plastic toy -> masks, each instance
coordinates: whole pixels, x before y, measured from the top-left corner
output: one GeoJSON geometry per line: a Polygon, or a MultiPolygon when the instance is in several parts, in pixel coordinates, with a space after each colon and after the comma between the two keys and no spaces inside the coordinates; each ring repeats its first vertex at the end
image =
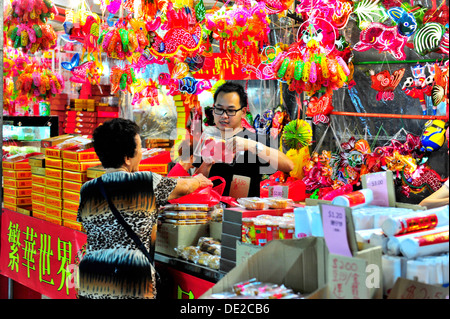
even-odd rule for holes
{"type": "MultiPolygon", "coordinates": [[[[414,50],[419,54],[423,56],[431,52],[437,51],[444,37],[445,30],[444,26],[439,23],[435,22],[428,22],[418,29],[414,36],[414,50]]],[[[447,44],[448,42],[448,36],[447,38],[447,44]]]]}
{"type": "Polygon", "coordinates": [[[428,121],[425,125],[425,129],[422,135],[421,140],[422,146],[420,150],[425,151],[431,152],[439,150],[442,146],[445,140],[445,122],[438,120],[434,120],[432,121],[428,121]]]}
{"type": "Polygon", "coordinates": [[[394,7],[387,10],[388,14],[398,26],[398,31],[401,35],[409,37],[409,36],[413,35],[417,28],[417,23],[413,13],[408,13],[404,8],[400,7],[394,7]]]}

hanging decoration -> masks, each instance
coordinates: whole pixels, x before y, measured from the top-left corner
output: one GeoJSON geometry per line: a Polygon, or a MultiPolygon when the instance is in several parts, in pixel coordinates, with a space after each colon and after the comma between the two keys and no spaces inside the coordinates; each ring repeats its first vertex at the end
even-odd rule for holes
{"type": "Polygon", "coordinates": [[[130,65],[126,65],[125,67],[121,67],[116,65],[111,68],[111,73],[110,77],[111,85],[111,94],[115,94],[119,91],[132,93],[132,87],[137,81],[134,70],[130,65]]]}
{"type": "Polygon", "coordinates": [[[388,70],[384,70],[375,75],[373,70],[370,70],[372,85],[371,87],[377,91],[378,91],[376,98],[379,102],[381,100],[386,101],[394,99],[394,91],[400,82],[405,72],[405,68],[402,68],[395,71],[391,75],[388,70]]]}
{"type": "Polygon", "coordinates": [[[341,29],[345,28],[352,13],[354,9],[354,4],[352,0],[306,0],[300,2],[296,7],[296,13],[300,14],[305,22],[312,17],[327,19],[333,27],[337,29],[341,29]]]}
{"type": "Polygon", "coordinates": [[[131,89],[133,97],[131,104],[134,105],[137,103],[140,104],[145,98],[151,106],[159,105],[158,92],[158,87],[156,82],[151,80],[147,81],[143,79],[137,79],[135,83],[133,84],[131,89]]]}
{"type": "Polygon", "coordinates": [[[341,88],[348,80],[350,74],[350,70],[346,61],[341,57],[341,53],[335,49],[335,42],[337,38],[335,28],[323,19],[319,18],[304,23],[299,29],[297,37],[297,42],[292,44],[287,50],[278,55],[272,65],[275,76],[279,79],[288,82],[290,91],[295,91],[299,93],[304,92],[311,96],[318,91],[324,88],[329,92],[341,88]]]}
{"type": "Polygon", "coordinates": [[[387,20],[388,18],[386,11],[382,5],[380,0],[363,0],[361,1],[355,1],[354,6],[353,13],[356,15],[358,23],[358,27],[362,30],[366,29],[371,23],[377,22],[381,23],[387,20]]]}
{"type": "Polygon", "coordinates": [[[440,120],[429,120],[425,125],[425,129],[421,137],[421,145],[422,143],[421,151],[433,152],[439,150],[445,142],[445,122],[440,120]]]}
{"type": "Polygon", "coordinates": [[[204,91],[213,88],[209,80],[196,80],[195,78],[187,76],[179,79],[175,78],[171,78],[170,73],[160,73],[158,80],[160,85],[165,85],[169,90],[168,94],[173,96],[182,93],[193,95],[197,95],[204,91]]]}
{"type": "Polygon", "coordinates": [[[36,97],[42,99],[47,99],[56,94],[61,93],[64,88],[65,84],[63,77],[59,73],[54,73],[45,65],[36,63],[32,63],[26,67],[22,73],[19,76],[16,82],[16,87],[20,97],[20,95],[29,98],[36,97]]]}
{"type": "Polygon", "coordinates": [[[381,23],[372,23],[367,28],[361,31],[360,36],[360,40],[352,47],[356,51],[366,51],[374,48],[380,52],[388,52],[397,60],[406,60],[406,55],[404,51],[404,47],[408,39],[408,38],[399,34],[397,26],[389,27],[381,23]]]}
{"type": "Polygon", "coordinates": [[[442,69],[438,64],[434,64],[435,70],[435,78],[434,76],[435,81],[433,85],[431,93],[433,104],[436,108],[440,103],[445,102],[448,108],[449,100],[448,96],[449,76],[449,62],[448,59],[442,69]]]}
{"type": "Polygon", "coordinates": [[[306,110],[306,115],[313,118],[313,122],[316,126],[320,123],[327,124],[330,122],[329,116],[333,109],[332,98],[331,94],[327,93],[318,98],[314,96],[311,97],[308,103],[307,112],[306,110]]]}
{"type": "Polygon", "coordinates": [[[92,85],[99,85],[101,76],[103,71],[103,67],[101,63],[97,60],[91,60],[80,63],[80,56],[77,52],[72,58],[70,62],[61,62],[61,66],[66,70],[71,71],[72,75],[70,79],[71,82],[84,84],[88,83],[92,85]]]}
{"type": "MultiPolygon", "coordinates": [[[[431,52],[438,51],[442,41],[444,41],[445,27],[439,23],[435,22],[428,22],[423,25],[416,33],[414,37],[414,49],[418,54],[423,56],[431,52]]],[[[447,37],[447,48],[448,46],[448,35],[447,37]]]]}
{"type": "Polygon", "coordinates": [[[297,119],[293,120],[286,125],[283,130],[282,140],[284,144],[290,149],[292,148],[296,149],[300,149],[302,147],[309,145],[312,141],[312,129],[310,125],[305,120],[297,119]]]}
{"type": "Polygon", "coordinates": [[[270,31],[270,20],[267,13],[266,5],[262,2],[237,0],[233,6],[229,9],[225,6],[213,13],[206,14],[205,21],[205,26],[207,34],[219,39],[221,52],[227,52],[233,59],[236,54],[239,58],[247,62],[242,64],[248,64],[253,65],[258,60],[259,54],[265,45],[269,44],[268,36],[270,31]]]}
{"type": "Polygon", "coordinates": [[[404,8],[400,7],[394,7],[387,10],[388,14],[393,21],[397,24],[399,34],[409,37],[409,36],[413,35],[417,28],[417,23],[413,13],[408,13],[404,8]]]}

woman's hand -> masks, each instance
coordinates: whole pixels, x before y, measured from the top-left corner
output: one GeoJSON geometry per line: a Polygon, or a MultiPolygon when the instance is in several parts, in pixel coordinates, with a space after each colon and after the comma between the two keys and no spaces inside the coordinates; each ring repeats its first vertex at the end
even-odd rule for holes
{"type": "Polygon", "coordinates": [[[198,181],[199,185],[196,189],[209,186],[213,186],[213,185],[212,181],[211,181],[202,174],[197,174],[199,175],[195,175],[192,179],[198,181]]]}

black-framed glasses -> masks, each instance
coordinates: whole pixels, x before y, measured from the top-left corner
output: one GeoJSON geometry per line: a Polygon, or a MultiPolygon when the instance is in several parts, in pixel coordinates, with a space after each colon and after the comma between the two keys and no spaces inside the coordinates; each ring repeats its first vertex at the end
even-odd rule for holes
{"type": "Polygon", "coordinates": [[[232,110],[227,110],[220,108],[213,107],[214,114],[219,115],[223,115],[225,111],[228,117],[235,116],[237,112],[243,109],[245,107],[238,108],[240,109],[232,110]]]}

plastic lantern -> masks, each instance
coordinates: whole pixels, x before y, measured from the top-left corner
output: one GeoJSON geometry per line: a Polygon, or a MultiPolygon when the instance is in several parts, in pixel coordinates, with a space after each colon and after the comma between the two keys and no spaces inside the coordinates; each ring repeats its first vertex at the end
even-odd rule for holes
{"type": "Polygon", "coordinates": [[[381,52],[387,52],[391,54],[395,59],[400,60],[405,60],[406,56],[404,51],[404,47],[406,43],[408,38],[399,34],[397,26],[389,27],[381,23],[373,23],[365,29],[360,33],[360,41],[356,43],[353,47],[354,50],[359,51],[366,51],[371,49],[375,49],[381,52]]]}
{"type": "Polygon", "coordinates": [[[400,82],[405,72],[405,68],[401,68],[393,72],[392,76],[388,70],[384,70],[375,75],[371,74],[372,88],[378,91],[376,98],[379,102],[381,100],[386,101],[394,99],[394,91],[400,82]]]}
{"type": "Polygon", "coordinates": [[[425,130],[422,135],[421,140],[422,146],[420,150],[425,151],[431,152],[439,150],[442,146],[445,140],[445,122],[438,120],[434,120],[432,121],[428,121],[425,125],[425,130]]]}
{"type": "Polygon", "coordinates": [[[416,30],[418,25],[415,18],[413,13],[409,13],[401,7],[393,7],[387,11],[389,15],[398,26],[398,31],[401,35],[410,37],[416,30]]]}

